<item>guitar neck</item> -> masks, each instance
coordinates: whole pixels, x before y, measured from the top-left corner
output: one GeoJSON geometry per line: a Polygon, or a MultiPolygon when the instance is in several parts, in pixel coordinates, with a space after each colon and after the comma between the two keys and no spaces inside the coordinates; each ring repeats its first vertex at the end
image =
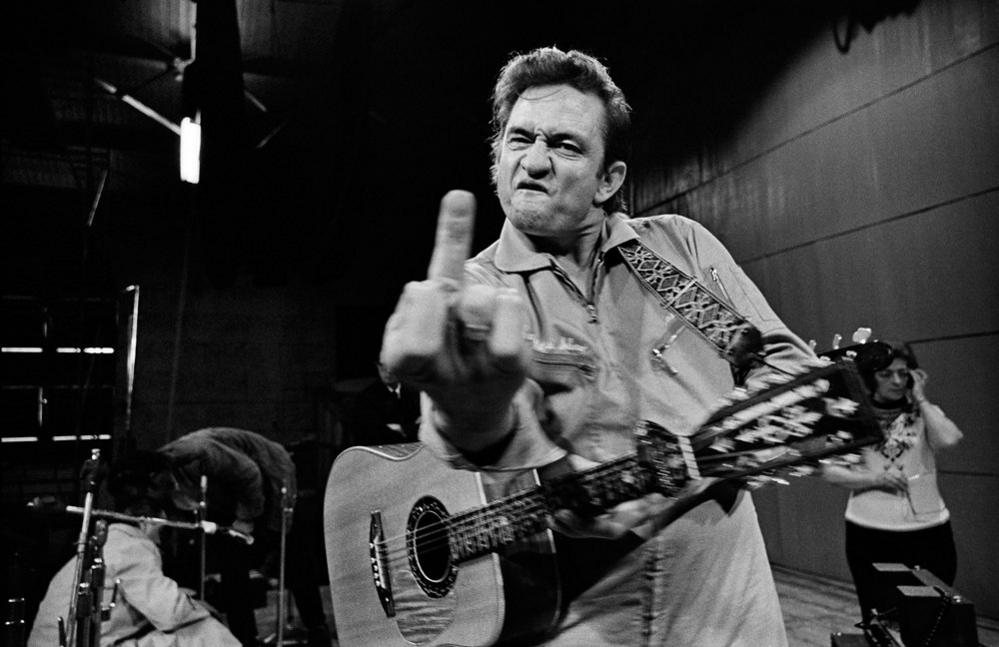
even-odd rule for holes
{"type": "Polygon", "coordinates": [[[580,472],[563,475],[534,488],[498,499],[486,505],[450,517],[447,522],[450,547],[453,558],[458,561],[473,559],[526,539],[552,526],[552,512],[559,509],[568,509],[587,514],[598,513],[626,501],[638,498],[654,491],[663,491],[653,474],[636,453],[610,461],[580,472]]]}
{"type": "Polygon", "coordinates": [[[454,559],[462,560],[475,558],[526,538],[552,526],[552,511],[565,508],[592,517],[618,504],[654,492],[676,497],[691,479],[710,478],[732,480],[755,478],[759,484],[762,476],[852,450],[881,440],[881,433],[852,362],[843,359],[833,363],[821,362],[799,375],[773,376],[767,389],[736,394],[691,436],[678,436],[652,422],[644,420],[636,430],[637,452],[577,473],[569,473],[445,520],[454,559]]]}

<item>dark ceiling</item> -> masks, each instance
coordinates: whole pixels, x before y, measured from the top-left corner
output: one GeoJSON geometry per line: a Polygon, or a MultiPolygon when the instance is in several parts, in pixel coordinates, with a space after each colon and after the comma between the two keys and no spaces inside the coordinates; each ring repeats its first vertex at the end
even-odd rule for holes
{"type": "MultiPolygon", "coordinates": [[[[605,59],[647,123],[667,116],[652,109],[675,89],[663,80],[669,71],[678,86],[701,65],[691,65],[722,44],[759,38],[740,28],[751,11],[714,2],[564,1],[522,4],[466,0],[139,0],[50,0],[8,4],[3,28],[4,96],[2,187],[12,241],[6,249],[27,258],[24,246],[46,248],[45,260],[5,264],[4,291],[31,292],[39,275],[54,283],[60,274],[40,265],[57,262],[51,244],[58,231],[39,212],[58,202],[67,213],[73,235],[61,243],[69,270],[88,253],[77,250],[81,239],[96,254],[101,223],[116,223],[136,237],[155,230],[155,222],[189,217],[208,278],[223,287],[248,272],[257,283],[273,285],[295,280],[347,282],[387,303],[403,281],[417,277],[426,264],[439,197],[450,188],[469,188],[481,198],[477,248],[494,238],[501,221],[488,184],[489,94],[495,75],[510,53],[544,45],[584,49],[605,59]],[[177,167],[178,136],[170,127],[199,109],[204,133],[202,183],[196,188],[179,183],[177,167]]],[[[104,232],[104,247],[125,244],[117,235],[104,232]]]]}

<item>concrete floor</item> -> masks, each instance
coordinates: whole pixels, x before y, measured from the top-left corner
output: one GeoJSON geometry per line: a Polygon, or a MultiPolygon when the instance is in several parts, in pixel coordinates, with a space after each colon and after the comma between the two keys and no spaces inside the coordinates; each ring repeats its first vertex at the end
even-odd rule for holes
{"type": "MultiPolygon", "coordinates": [[[[774,566],[774,576],[781,603],[790,647],[830,647],[832,642],[831,635],[836,632],[847,634],[861,634],[855,626],[861,617],[852,588],[849,584],[774,566]]],[[[261,638],[273,637],[275,632],[276,604],[276,592],[270,591],[269,598],[271,604],[256,611],[261,638]]],[[[978,638],[981,645],[987,647],[999,647],[999,623],[979,617],[978,638]]],[[[294,605],[291,603],[288,628],[285,633],[285,644],[296,644],[301,635],[295,627],[294,605]]],[[[324,602],[332,625],[331,606],[328,587],[323,587],[324,602]]],[[[330,647],[340,647],[335,639],[330,647]]]]}

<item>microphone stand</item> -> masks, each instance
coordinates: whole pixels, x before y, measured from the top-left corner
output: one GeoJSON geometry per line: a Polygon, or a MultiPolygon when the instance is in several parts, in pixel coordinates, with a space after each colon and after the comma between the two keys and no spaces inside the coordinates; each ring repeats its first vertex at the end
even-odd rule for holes
{"type": "MultiPolygon", "coordinates": [[[[87,577],[86,603],[78,606],[77,613],[77,647],[98,647],[100,643],[100,628],[103,617],[102,609],[105,575],[105,564],[103,558],[103,549],[107,536],[107,522],[103,520],[97,520],[94,525],[94,531],[90,541],[90,553],[89,558],[90,564],[87,577]]],[[[80,591],[82,596],[84,586],[81,582],[80,591]]]]}
{"type": "Polygon", "coordinates": [[[24,647],[26,639],[25,626],[25,599],[22,597],[13,597],[7,600],[7,616],[4,623],[4,630],[3,639],[8,647],[24,647]]]}
{"type": "MultiPolygon", "coordinates": [[[[177,521],[159,517],[141,516],[135,516],[107,510],[93,508],[90,512],[91,518],[97,518],[136,524],[150,524],[189,530],[198,530],[208,534],[221,534],[251,546],[254,542],[254,537],[229,526],[223,526],[211,521],[191,522],[177,521]]],[[[62,506],[51,511],[56,512],[62,512],[74,514],[83,514],[85,509],[78,506],[62,506]]],[[[45,511],[44,504],[37,499],[28,503],[28,508],[45,511]]]]}
{"type": "Polygon", "coordinates": [[[196,518],[200,528],[198,536],[199,544],[199,599],[205,601],[206,556],[206,540],[207,532],[203,524],[206,520],[207,506],[207,475],[202,474],[200,478],[199,500],[196,514],[196,518]]]}
{"type": "Polygon", "coordinates": [[[287,537],[289,520],[293,510],[294,501],[289,492],[286,481],[281,490],[281,516],[279,554],[279,570],[277,600],[276,633],[264,640],[264,644],[284,647],[284,635],[286,627],[287,604],[286,585],[286,569],[287,537]]]}
{"type": "Polygon", "coordinates": [[[88,539],[100,457],[100,448],[92,448],[91,453],[91,458],[84,462],[81,473],[85,491],[81,527],[76,546],[76,560],[73,580],[75,589],[71,597],[69,611],[67,617],[68,632],[64,647],[74,644],[74,632],[85,616],[89,619],[90,607],[81,612],[80,607],[81,602],[86,605],[92,601],[88,598],[89,586],[84,580],[84,573],[86,569],[88,539]]]}
{"type": "Polygon", "coordinates": [[[285,567],[288,524],[290,514],[292,510],[287,484],[281,487],[282,502],[281,500],[282,510],[280,533],[279,566],[279,581],[277,627],[276,645],[280,647],[284,646],[284,633],[286,621],[286,565],[285,567]]]}

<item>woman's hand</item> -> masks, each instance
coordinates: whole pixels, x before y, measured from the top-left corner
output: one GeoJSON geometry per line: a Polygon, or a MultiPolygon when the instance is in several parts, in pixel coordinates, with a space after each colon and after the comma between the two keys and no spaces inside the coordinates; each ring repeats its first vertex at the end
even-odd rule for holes
{"type": "Polygon", "coordinates": [[[892,470],[890,471],[884,471],[873,475],[870,489],[878,490],[894,494],[904,494],[908,492],[908,480],[901,471],[892,470]]]}

